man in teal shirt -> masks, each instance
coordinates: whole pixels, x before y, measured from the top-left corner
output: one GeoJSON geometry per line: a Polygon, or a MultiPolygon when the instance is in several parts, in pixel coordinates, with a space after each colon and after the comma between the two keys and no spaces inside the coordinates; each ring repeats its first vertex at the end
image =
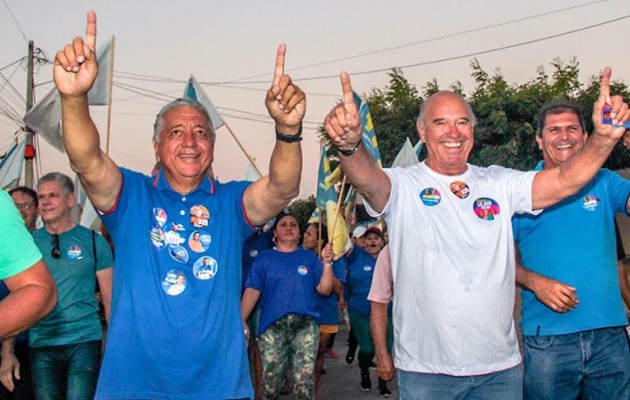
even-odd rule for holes
{"type": "Polygon", "coordinates": [[[68,176],[54,172],[41,177],[38,184],[39,211],[45,226],[33,233],[33,237],[45,260],[57,284],[59,296],[58,304],[51,314],[31,328],[29,342],[31,351],[33,382],[36,400],[66,398],[91,400],[94,396],[101,360],[102,330],[98,314],[98,306],[95,295],[95,285],[97,279],[101,291],[106,317],[108,321],[111,299],[112,270],[113,261],[112,252],[104,238],[90,230],[72,222],[70,213],[75,201],[73,182],[68,176]]]}

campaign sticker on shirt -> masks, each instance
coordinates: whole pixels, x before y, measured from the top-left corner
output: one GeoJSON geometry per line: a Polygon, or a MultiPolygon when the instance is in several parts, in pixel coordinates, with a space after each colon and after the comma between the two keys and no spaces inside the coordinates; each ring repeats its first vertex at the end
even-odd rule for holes
{"type": "Polygon", "coordinates": [[[450,184],[450,189],[454,195],[461,199],[464,199],[468,197],[470,193],[470,190],[468,186],[465,182],[461,181],[455,181],[450,184]]]}
{"type": "Polygon", "coordinates": [[[153,208],[153,212],[156,222],[160,225],[158,226],[163,227],[167,220],[167,215],[165,211],[161,208],[153,208]]]}
{"type": "Polygon", "coordinates": [[[421,191],[419,196],[422,202],[427,206],[434,206],[440,203],[441,199],[441,194],[437,189],[429,187],[431,188],[426,188],[421,191]]]}
{"type": "Polygon", "coordinates": [[[372,266],[368,265],[364,265],[363,270],[366,272],[368,272],[372,270],[372,266]]]}
{"type": "Polygon", "coordinates": [[[257,257],[258,254],[258,250],[254,249],[252,249],[251,251],[250,249],[249,255],[252,259],[253,258],[257,257]]]}
{"type": "Polygon", "coordinates": [[[193,226],[200,228],[204,228],[208,226],[210,218],[210,214],[207,208],[201,205],[195,205],[190,208],[190,220],[193,226]]]}
{"type": "Polygon", "coordinates": [[[188,252],[187,251],[184,247],[180,246],[169,246],[169,253],[172,258],[177,261],[181,263],[187,263],[189,258],[188,252]]]}
{"type": "Polygon", "coordinates": [[[171,246],[178,246],[184,243],[186,240],[185,236],[181,236],[185,229],[182,224],[176,223],[170,224],[170,229],[166,230],[164,234],[166,242],[171,246]]]}
{"type": "Polygon", "coordinates": [[[196,230],[191,233],[188,239],[188,245],[191,250],[195,252],[200,253],[205,252],[208,248],[211,242],[211,237],[209,233],[203,230],[196,230]]]}
{"type": "Polygon", "coordinates": [[[154,226],[151,231],[150,234],[150,238],[152,243],[155,247],[159,249],[163,249],[166,245],[166,241],[164,233],[160,226],[154,226]]]}
{"type": "Polygon", "coordinates": [[[82,250],[80,246],[76,245],[72,245],[74,246],[70,246],[66,251],[66,254],[69,259],[75,260],[79,260],[83,258],[82,254],[82,250]]]}
{"type": "Polygon", "coordinates": [[[494,220],[496,216],[500,215],[500,208],[498,204],[494,199],[488,198],[477,198],[473,203],[473,209],[475,214],[481,219],[490,221],[494,220]]]}
{"type": "Polygon", "coordinates": [[[183,272],[176,270],[169,270],[165,275],[162,280],[162,288],[168,295],[175,296],[181,294],[185,290],[186,286],[186,278],[183,272]]]}
{"type": "Polygon", "coordinates": [[[193,267],[193,273],[196,278],[202,280],[208,280],[212,278],[216,275],[218,269],[218,265],[215,259],[208,256],[204,256],[196,261],[193,267]]]}
{"type": "Polygon", "coordinates": [[[299,266],[297,269],[298,274],[304,276],[308,274],[308,268],[305,266],[299,266]]]}
{"type": "Polygon", "coordinates": [[[592,195],[588,195],[583,198],[583,208],[589,211],[595,211],[597,208],[599,204],[599,199],[592,195]]]}

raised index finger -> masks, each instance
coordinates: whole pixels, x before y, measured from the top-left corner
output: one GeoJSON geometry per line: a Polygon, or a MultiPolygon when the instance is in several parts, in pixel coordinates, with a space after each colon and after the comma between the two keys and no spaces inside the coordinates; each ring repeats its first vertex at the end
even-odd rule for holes
{"type": "Polygon", "coordinates": [[[94,11],[89,11],[87,17],[87,24],[85,40],[85,44],[95,53],[96,38],[97,34],[97,22],[96,15],[94,11]]]}
{"type": "Polygon", "coordinates": [[[279,84],[280,79],[284,74],[284,68],[286,48],[286,44],[282,43],[278,48],[275,65],[273,84],[275,86],[279,84]]]}
{"type": "Polygon", "coordinates": [[[607,104],[611,105],[610,92],[610,85],[611,69],[610,67],[606,67],[603,72],[600,84],[600,95],[604,95],[606,100],[606,104],[607,104]]]}
{"type": "Polygon", "coordinates": [[[345,72],[341,72],[341,77],[340,75],[341,81],[343,94],[344,104],[346,107],[346,110],[349,105],[355,105],[354,100],[354,93],[351,85],[350,78],[347,72],[343,71],[345,72]]]}

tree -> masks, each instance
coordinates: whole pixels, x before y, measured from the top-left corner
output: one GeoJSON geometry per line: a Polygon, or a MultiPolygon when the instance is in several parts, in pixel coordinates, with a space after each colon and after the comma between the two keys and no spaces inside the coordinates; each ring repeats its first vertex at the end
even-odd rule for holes
{"type": "Polygon", "coordinates": [[[295,216],[300,226],[304,226],[305,225],[315,209],[315,196],[311,195],[306,199],[298,199],[293,201],[288,207],[289,212],[294,216],[295,216]]]}

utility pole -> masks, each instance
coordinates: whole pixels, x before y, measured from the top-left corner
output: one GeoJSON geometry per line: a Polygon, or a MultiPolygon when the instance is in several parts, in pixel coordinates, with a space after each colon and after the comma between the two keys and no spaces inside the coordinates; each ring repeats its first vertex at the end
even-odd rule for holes
{"type": "MultiPolygon", "coordinates": [[[[28,42],[27,76],[26,101],[26,109],[27,113],[33,106],[34,78],[34,65],[33,61],[34,53],[34,43],[32,40],[28,42]]],[[[33,158],[27,159],[25,157],[25,186],[32,188],[33,186],[33,158]]],[[[33,145],[33,141],[34,131],[27,126],[25,127],[26,135],[25,133],[26,147],[34,148],[33,145]]]]}

